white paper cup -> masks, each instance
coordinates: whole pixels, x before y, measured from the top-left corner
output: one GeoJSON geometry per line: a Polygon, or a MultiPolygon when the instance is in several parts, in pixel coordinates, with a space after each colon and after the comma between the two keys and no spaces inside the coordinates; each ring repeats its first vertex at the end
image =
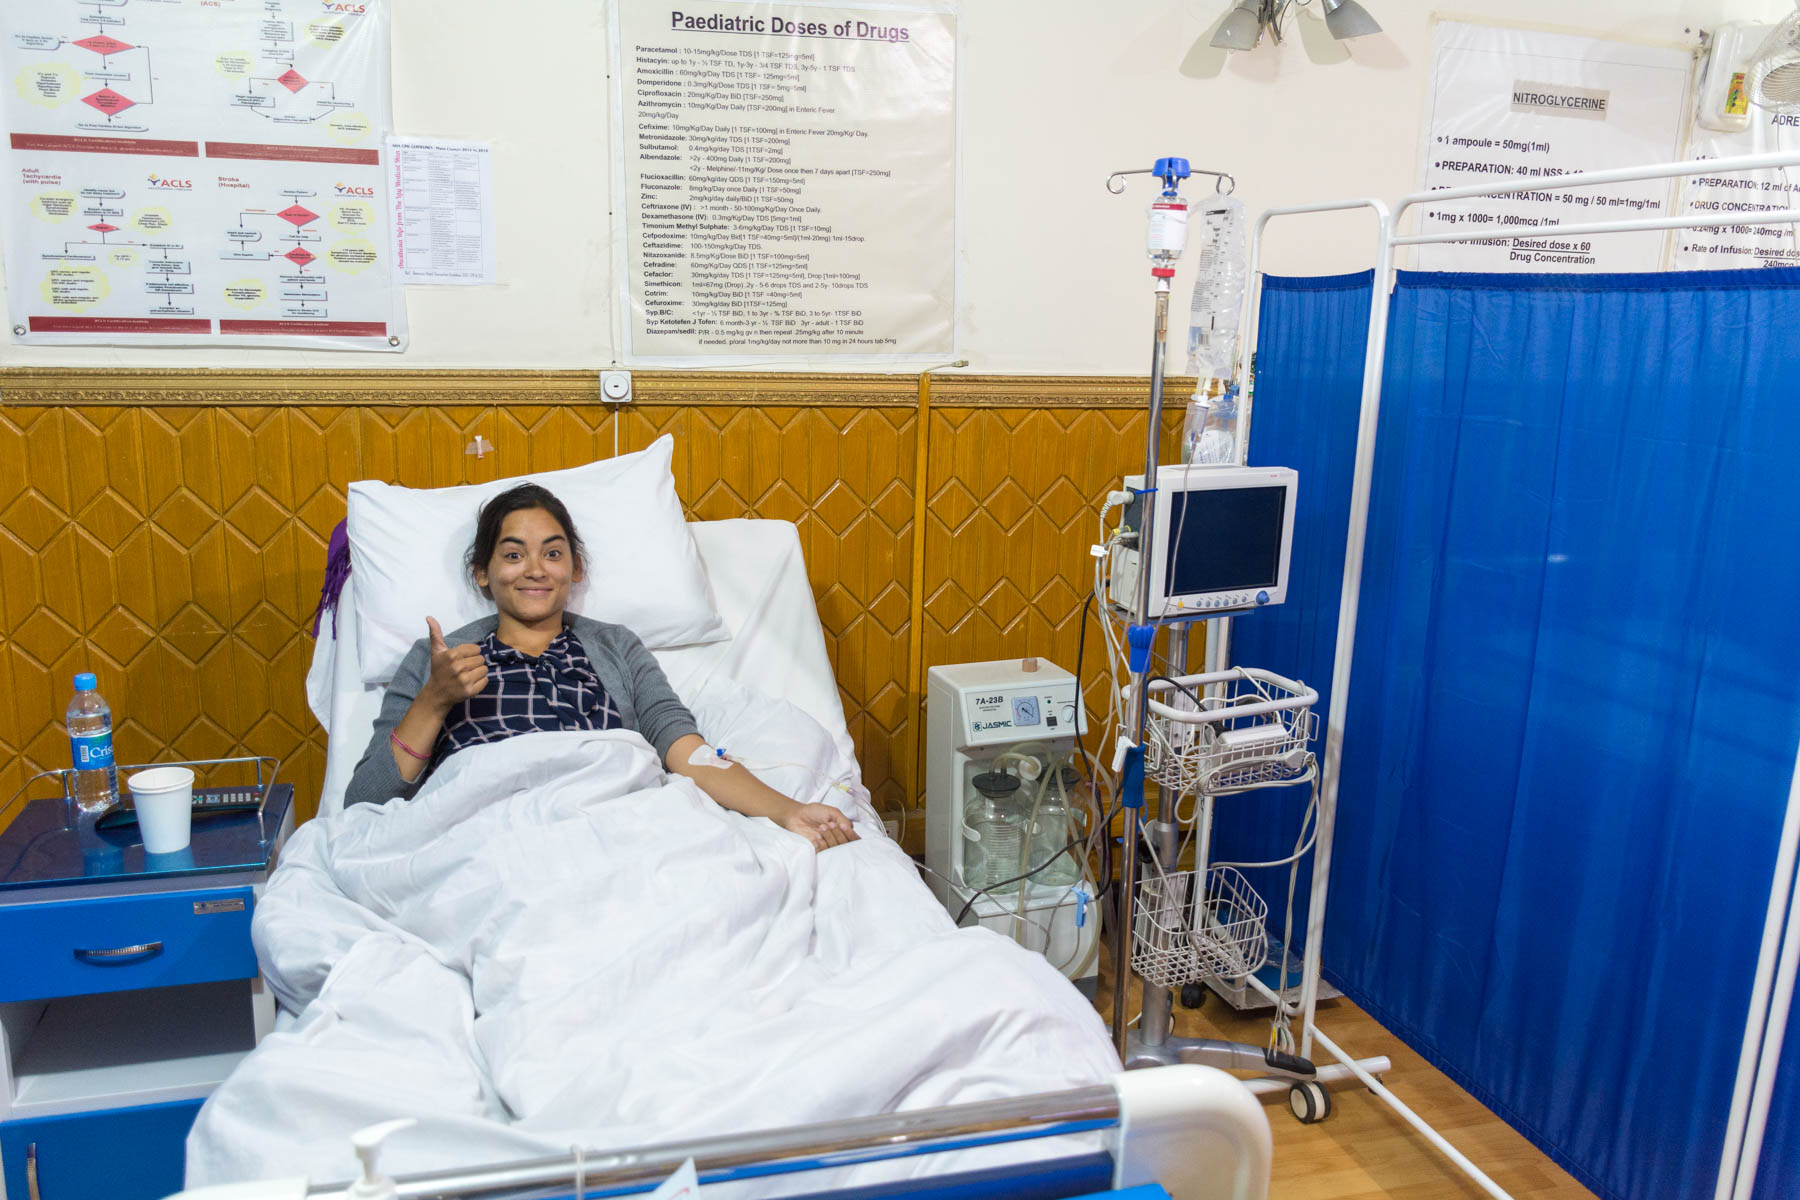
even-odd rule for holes
{"type": "Polygon", "coordinates": [[[190,841],[194,771],[184,767],[156,767],[130,776],[127,781],[137,815],[139,828],[146,853],[165,854],[185,849],[190,841]]]}

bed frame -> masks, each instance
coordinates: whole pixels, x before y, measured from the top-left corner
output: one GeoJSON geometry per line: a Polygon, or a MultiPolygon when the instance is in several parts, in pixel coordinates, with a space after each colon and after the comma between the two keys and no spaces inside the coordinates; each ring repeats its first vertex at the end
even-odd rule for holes
{"type": "MultiPolygon", "coordinates": [[[[1108,1194],[1140,1200],[1260,1200],[1267,1195],[1271,1155],[1271,1132],[1260,1102],[1238,1079],[1211,1067],[1180,1065],[1119,1074],[1111,1083],[1065,1091],[605,1152],[591,1152],[394,1177],[397,1198],[551,1197],[578,1200],[649,1192],[691,1158],[702,1184],[740,1183],[1001,1144],[1083,1134],[1100,1142],[1100,1148],[994,1168],[919,1176],[890,1183],[826,1191],[777,1187],[773,1190],[811,1200],[839,1200],[904,1197],[910,1200],[1046,1200],[1108,1194]]],[[[350,1182],[315,1185],[302,1178],[216,1186],[182,1193],[175,1200],[352,1200],[350,1182]]]]}

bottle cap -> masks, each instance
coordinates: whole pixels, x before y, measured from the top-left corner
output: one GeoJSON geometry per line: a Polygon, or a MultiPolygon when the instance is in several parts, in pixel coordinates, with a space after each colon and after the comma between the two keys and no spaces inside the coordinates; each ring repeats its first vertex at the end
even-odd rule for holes
{"type": "Polygon", "coordinates": [[[91,672],[83,672],[75,675],[73,681],[74,688],[80,692],[84,692],[97,690],[97,676],[91,672]]]}

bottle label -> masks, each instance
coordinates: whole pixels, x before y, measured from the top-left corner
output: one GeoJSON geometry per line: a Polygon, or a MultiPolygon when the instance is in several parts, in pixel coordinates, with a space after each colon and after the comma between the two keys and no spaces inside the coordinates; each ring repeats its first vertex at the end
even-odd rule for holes
{"type": "Polygon", "coordinates": [[[1185,203],[1177,202],[1158,202],[1151,207],[1147,247],[1152,256],[1160,253],[1179,255],[1185,248],[1187,240],[1188,209],[1185,203]]]}
{"type": "Polygon", "coordinates": [[[78,770],[111,768],[114,764],[112,737],[110,730],[94,734],[70,736],[72,765],[78,770]]]}

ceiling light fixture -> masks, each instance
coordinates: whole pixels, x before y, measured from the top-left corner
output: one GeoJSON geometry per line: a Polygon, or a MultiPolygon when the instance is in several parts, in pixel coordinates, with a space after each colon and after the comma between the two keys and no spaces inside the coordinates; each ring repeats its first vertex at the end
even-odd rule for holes
{"type": "MultiPolygon", "coordinates": [[[[1281,40],[1281,22],[1288,9],[1307,0],[1238,0],[1215,31],[1210,43],[1214,48],[1232,51],[1250,50],[1256,47],[1265,31],[1278,44],[1281,40]]],[[[1328,32],[1335,39],[1341,41],[1381,32],[1381,26],[1357,0],[1319,0],[1328,32]]]]}
{"type": "Polygon", "coordinates": [[[1255,47],[1261,35],[1262,23],[1259,0],[1239,0],[1218,28],[1211,41],[1212,47],[1228,50],[1249,50],[1255,47]]]}
{"type": "Polygon", "coordinates": [[[1327,29],[1336,40],[1345,40],[1381,32],[1381,27],[1357,0],[1321,0],[1324,10],[1327,29]]]}

